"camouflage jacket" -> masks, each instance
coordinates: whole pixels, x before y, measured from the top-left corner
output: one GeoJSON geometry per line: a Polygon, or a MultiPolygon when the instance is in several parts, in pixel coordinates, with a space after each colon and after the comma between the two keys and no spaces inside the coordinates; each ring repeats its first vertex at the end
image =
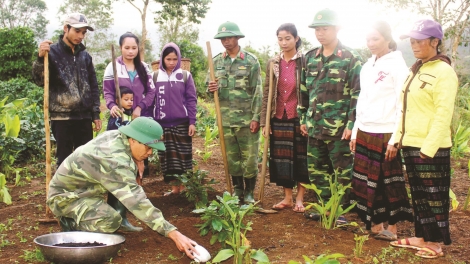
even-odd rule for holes
{"type": "Polygon", "coordinates": [[[260,123],[260,116],[262,101],[262,91],[260,69],[260,65],[256,57],[250,53],[241,49],[233,62],[227,52],[223,52],[214,57],[214,66],[215,76],[218,81],[219,91],[219,97],[223,127],[249,127],[252,120],[260,123]]]}
{"type": "Polygon", "coordinates": [[[322,47],[316,48],[308,52],[305,56],[305,63],[301,77],[301,82],[306,87],[301,87],[299,105],[297,109],[301,124],[306,124],[308,129],[309,136],[322,140],[336,140],[340,139],[345,128],[352,130],[354,125],[356,104],[360,90],[360,81],[361,59],[358,53],[338,42],[333,54],[325,58],[322,54],[322,47]]]}
{"type": "Polygon", "coordinates": [[[62,164],[58,169],[50,183],[47,204],[56,215],[66,214],[74,210],[78,216],[88,210],[94,210],[87,207],[85,202],[80,206],[70,206],[78,199],[90,197],[101,198],[109,191],[124,204],[127,209],[152,229],[163,235],[167,236],[169,232],[177,228],[165,220],[160,210],[152,205],[141,186],[137,184],[135,178],[137,167],[133,160],[127,136],[116,130],[112,130],[103,133],[86,144],[76,149],[62,164]]]}

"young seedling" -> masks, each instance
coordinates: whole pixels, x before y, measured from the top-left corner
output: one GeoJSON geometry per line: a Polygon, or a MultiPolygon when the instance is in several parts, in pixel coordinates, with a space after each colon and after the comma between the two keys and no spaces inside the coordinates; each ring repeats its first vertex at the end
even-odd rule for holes
{"type": "Polygon", "coordinates": [[[337,222],[338,218],[351,210],[355,207],[356,203],[352,204],[347,208],[343,210],[342,204],[342,200],[347,191],[347,189],[351,188],[351,183],[345,186],[338,181],[338,176],[339,172],[335,171],[333,180],[331,176],[329,179],[329,183],[331,195],[330,199],[326,203],[321,195],[322,190],[318,188],[315,184],[302,184],[305,188],[313,190],[317,195],[318,199],[318,203],[309,203],[306,208],[306,210],[312,208],[316,211],[321,215],[321,226],[328,230],[337,227],[337,222]]]}
{"type": "Polygon", "coordinates": [[[217,196],[217,200],[212,201],[208,207],[195,210],[193,212],[201,214],[201,218],[205,223],[197,225],[202,236],[207,235],[210,231],[212,235],[210,242],[211,245],[218,241],[227,249],[222,249],[212,260],[213,263],[219,263],[233,257],[233,264],[251,264],[253,259],[261,263],[270,263],[266,254],[260,250],[251,249],[251,243],[246,237],[246,232],[251,230],[252,221],[243,222],[245,216],[253,213],[255,209],[255,204],[249,204],[239,205],[239,200],[237,196],[231,196],[228,192],[224,192],[223,197],[217,196]]]}

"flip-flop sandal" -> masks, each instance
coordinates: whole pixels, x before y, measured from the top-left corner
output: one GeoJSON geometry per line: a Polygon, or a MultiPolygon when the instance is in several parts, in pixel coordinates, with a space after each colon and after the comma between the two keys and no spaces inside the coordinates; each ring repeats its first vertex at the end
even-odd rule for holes
{"type": "Polygon", "coordinates": [[[415,254],[416,256],[428,259],[433,259],[441,257],[445,256],[443,255],[445,254],[441,251],[442,252],[437,252],[437,251],[433,249],[428,246],[422,248],[416,253],[415,254]]]}
{"type": "Polygon", "coordinates": [[[294,212],[299,213],[303,213],[305,212],[305,208],[302,204],[301,206],[295,205],[293,209],[294,212]]]}
{"type": "Polygon", "coordinates": [[[279,203],[277,204],[272,206],[272,209],[275,210],[282,210],[287,208],[291,208],[293,206],[288,204],[283,203],[279,203]]]}
{"type": "Polygon", "coordinates": [[[394,241],[390,242],[390,245],[395,247],[408,248],[419,250],[422,248],[418,246],[411,245],[408,238],[404,238],[406,239],[397,240],[399,241],[394,241]]]}
{"type": "Polygon", "coordinates": [[[339,216],[337,220],[336,221],[336,225],[343,225],[348,224],[348,223],[347,219],[343,216],[339,216]]]}
{"type": "Polygon", "coordinates": [[[375,239],[389,241],[396,241],[397,239],[397,235],[387,230],[384,230],[378,234],[374,236],[375,239]]]}

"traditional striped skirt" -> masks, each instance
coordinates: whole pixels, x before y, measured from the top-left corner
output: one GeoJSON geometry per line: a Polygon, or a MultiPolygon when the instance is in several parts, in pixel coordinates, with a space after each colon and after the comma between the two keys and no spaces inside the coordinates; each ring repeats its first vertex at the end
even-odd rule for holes
{"type": "Polygon", "coordinates": [[[399,154],[390,162],[385,161],[385,155],[388,143],[392,133],[369,133],[359,130],[357,135],[353,169],[353,174],[351,182],[352,186],[350,197],[351,203],[358,202],[355,210],[362,221],[366,224],[366,228],[370,230],[372,222],[376,224],[387,222],[392,225],[400,221],[413,221],[412,211],[405,187],[405,181],[402,170],[401,159],[399,154]]]}
{"type": "Polygon", "coordinates": [[[420,158],[420,148],[408,147],[403,147],[403,154],[411,192],[413,208],[415,216],[415,237],[422,237],[424,241],[435,242],[442,242],[446,245],[451,244],[449,225],[449,212],[450,200],[449,196],[450,184],[450,148],[439,149],[432,159],[424,159],[420,158]]]}
{"type": "Polygon", "coordinates": [[[271,121],[271,127],[272,133],[270,137],[270,158],[269,162],[270,182],[276,183],[276,185],[288,188],[293,188],[296,182],[309,183],[307,163],[307,142],[308,138],[301,135],[300,130],[299,118],[289,119],[281,119],[273,118],[271,121]]]}
{"type": "Polygon", "coordinates": [[[188,135],[189,125],[188,123],[170,127],[164,127],[163,130],[164,142],[166,149],[165,151],[158,151],[159,159],[165,182],[169,182],[176,179],[173,175],[180,175],[192,169],[192,137],[188,135]]]}

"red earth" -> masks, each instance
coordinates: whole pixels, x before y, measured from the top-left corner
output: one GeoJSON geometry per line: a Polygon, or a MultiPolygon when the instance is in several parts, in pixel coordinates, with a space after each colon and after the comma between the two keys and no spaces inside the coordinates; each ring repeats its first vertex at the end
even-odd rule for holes
{"type": "MultiPolygon", "coordinates": [[[[343,229],[327,230],[320,228],[319,223],[307,219],[301,214],[285,209],[276,214],[255,214],[246,218],[253,222],[253,231],[246,233],[254,248],[263,250],[268,256],[271,263],[287,263],[291,260],[303,261],[302,255],[313,257],[323,254],[342,253],[346,257],[339,259],[341,263],[374,263],[373,258],[377,258],[378,263],[469,263],[470,224],[470,211],[463,211],[462,207],[465,200],[470,183],[468,175],[467,159],[452,162],[453,171],[452,188],[461,204],[457,210],[450,213],[452,245],[443,247],[445,256],[436,260],[424,260],[414,256],[415,250],[390,248],[388,242],[377,240],[371,237],[364,244],[362,257],[354,257],[355,234],[361,234],[358,227],[350,227],[343,229]]],[[[35,260],[25,260],[26,253],[34,251],[36,247],[32,240],[37,236],[53,232],[61,232],[57,223],[44,224],[37,221],[45,216],[45,187],[44,166],[38,165],[36,161],[27,161],[33,179],[29,181],[23,180],[24,186],[9,186],[13,199],[13,205],[0,204],[0,263],[35,263],[35,260]]],[[[161,175],[156,173],[156,166],[151,166],[151,177],[143,179],[143,187],[152,203],[162,211],[164,216],[183,233],[205,247],[214,257],[221,248],[220,244],[209,245],[210,235],[201,238],[194,224],[201,223],[200,217],[192,212],[194,204],[188,202],[183,195],[164,197],[163,193],[171,188],[164,183],[161,175]]],[[[139,233],[119,233],[127,238],[118,255],[112,259],[111,263],[191,263],[190,259],[178,250],[171,240],[160,235],[138,221],[133,215],[129,214],[129,218],[132,223],[145,229],[139,233]]],[[[219,183],[214,186],[216,192],[210,194],[211,199],[222,194],[226,186],[222,159],[218,147],[213,147],[213,155],[204,163],[199,156],[194,154],[201,170],[207,170],[210,178],[215,178],[219,183]]],[[[269,183],[269,175],[266,175],[264,207],[268,208],[283,199],[282,188],[269,183]]],[[[413,225],[409,223],[399,223],[399,238],[413,236],[413,225]]],[[[203,139],[197,136],[194,140],[194,151],[203,148],[203,139]]],[[[345,215],[350,222],[354,221],[363,225],[353,212],[345,215]]],[[[305,201],[314,201],[314,193],[310,191],[305,195],[305,201]]],[[[261,180],[259,175],[256,193],[257,197],[261,180]]],[[[232,263],[231,259],[225,263],[232,263]]]]}

